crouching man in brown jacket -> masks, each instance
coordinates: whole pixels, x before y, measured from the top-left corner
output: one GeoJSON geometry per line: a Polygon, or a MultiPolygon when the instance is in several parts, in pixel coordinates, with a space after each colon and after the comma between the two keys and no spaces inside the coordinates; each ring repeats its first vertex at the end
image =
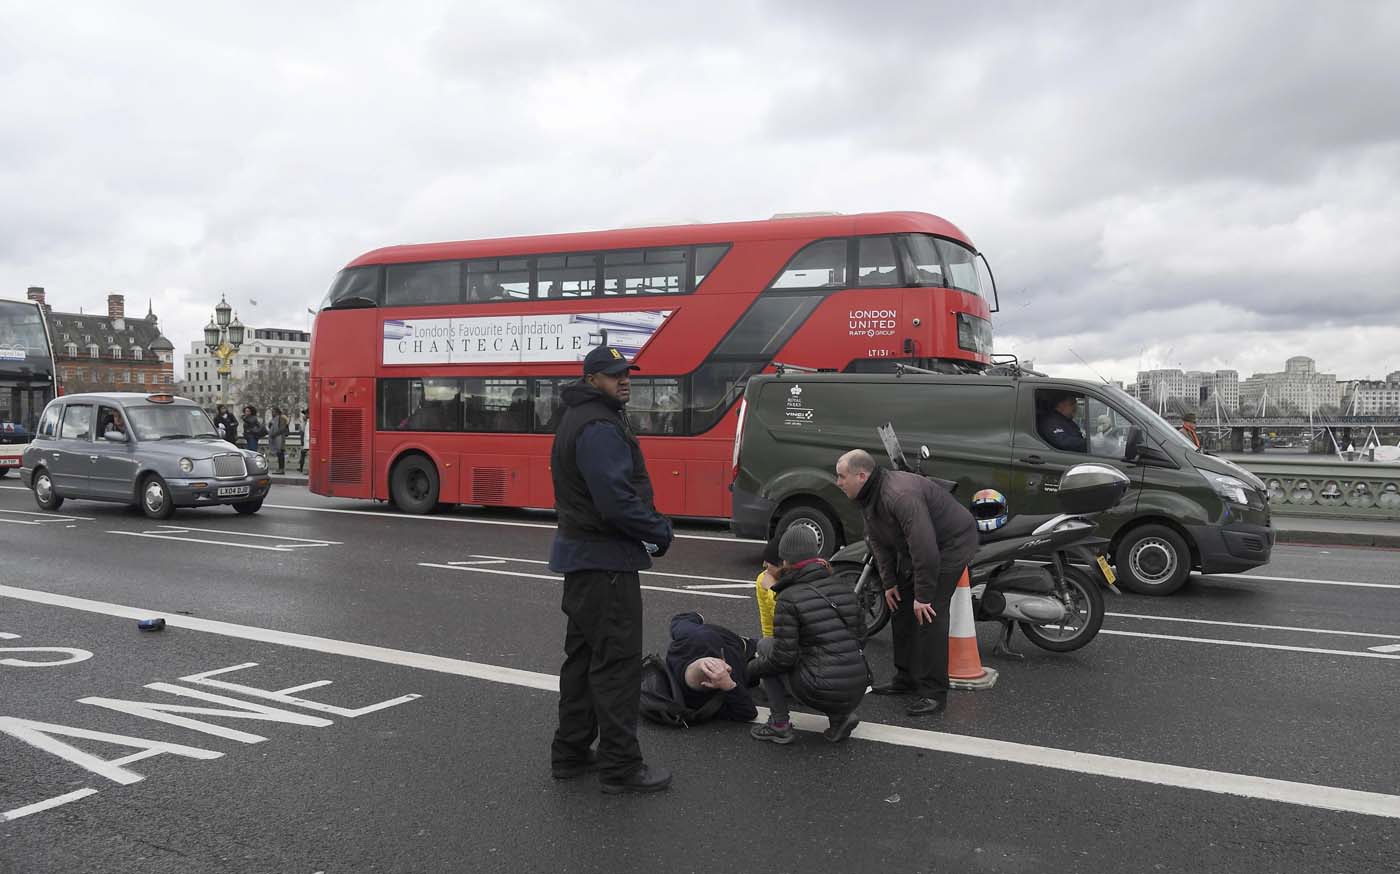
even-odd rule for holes
{"type": "Polygon", "coordinates": [[[949,621],[950,602],[958,582],[977,550],[978,536],[974,517],[946,489],[915,473],[878,468],[872,456],[864,450],[853,450],[841,456],[836,467],[837,486],[863,509],[865,536],[875,557],[891,612],[895,674],[893,681],[872,687],[875,694],[910,694],[916,697],[905,709],[910,716],[930,715],[946,709],[948,689],[949,621]]]}

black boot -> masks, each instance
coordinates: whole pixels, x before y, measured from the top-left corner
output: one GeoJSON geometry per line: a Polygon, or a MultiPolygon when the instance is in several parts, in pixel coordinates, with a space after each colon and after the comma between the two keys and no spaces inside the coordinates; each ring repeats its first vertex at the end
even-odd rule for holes
{"type": "Polygon", "coordinates": [[[639,793],[647,793],[660,791],[666,789],[672,781],[672,775],[669,770],[644,764],[630,777],[620,782],[601,781],[600,785],[601,791],[606,794],[639,793]]]}

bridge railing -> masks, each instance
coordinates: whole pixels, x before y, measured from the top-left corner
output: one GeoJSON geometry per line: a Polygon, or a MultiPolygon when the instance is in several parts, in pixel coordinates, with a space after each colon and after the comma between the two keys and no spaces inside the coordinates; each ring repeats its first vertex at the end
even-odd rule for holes
{"type": "Polygon", "coordinates": [[[1275,514],[1366,519],[1400,519],[1400,465],[1360,462],[1346,463],[1335,460],[1318,460],[1270,457],[1265,454],[1231,458],[1263,480],[1268,491],[1271,508],[1275,514]]]}

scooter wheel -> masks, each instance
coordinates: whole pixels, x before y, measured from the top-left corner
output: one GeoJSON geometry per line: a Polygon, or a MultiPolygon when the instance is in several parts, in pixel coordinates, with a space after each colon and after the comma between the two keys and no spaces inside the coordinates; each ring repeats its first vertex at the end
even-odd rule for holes
{"type": "MultiPolygon", "coordinates": [[[[858,594],[857,599],[863,615],[865,626],[865,634],[862,640],[868,640],[883,629],[890,619],[890,612],[884,597],[883,589],[877,582],[858,594]]],[[[862,564],[844,564],[833,565],[833,576],[853,590],[858,582],[862,571],[862,564]]]]}
{"type": "Polygon", "coordinates": [[[1061,624],[1035,624],[1023,621],[1018,623],[1021,630],[1031,642],[1044,649],[1054,652],[1068,652],[1083,647],[1097,635],[1103,622],[1105,611],[1103,595],[1099,585],[1088,573],[1078,567],[1068,566],[1065,570],[1065,582],[1069,593],[1071,616],[1061,624]]]}

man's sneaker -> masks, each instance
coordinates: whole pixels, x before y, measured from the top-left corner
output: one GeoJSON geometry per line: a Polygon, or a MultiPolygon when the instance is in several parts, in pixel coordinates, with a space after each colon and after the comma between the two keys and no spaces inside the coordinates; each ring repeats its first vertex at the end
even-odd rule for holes
{"type": "Polygon", "coordinates": [[[617,782],[602,781],[599,786],[604,794],[647,793],[660,791],[666,789],[672,781],[672,774],[668,769],[643,764],[630,778],[617,782]]]}
{"type": "Polygon", "coordinates": [[[771,720],[751,728],[751,735],[754,739],[784,745],[792,743],[796,738],[790,723],[782,727],[777,727],[771,720]]]}
{"type": "Polygon", "coordinates": [[[595,771],[599,768],[599,761],[595,751],[590,748],[582,759],[569,762],[555,762],[552,767],[552,775],[554,779],[559,780],[573,779],[595,771]]]}
{"type": "Polygon", "coordinates": [[[840,718],[831,717],[829,727],[821,733],[831,743],[839,743],[845,741],[859,724],[860,720],[857,713],[852,712],[840,718]]]}

